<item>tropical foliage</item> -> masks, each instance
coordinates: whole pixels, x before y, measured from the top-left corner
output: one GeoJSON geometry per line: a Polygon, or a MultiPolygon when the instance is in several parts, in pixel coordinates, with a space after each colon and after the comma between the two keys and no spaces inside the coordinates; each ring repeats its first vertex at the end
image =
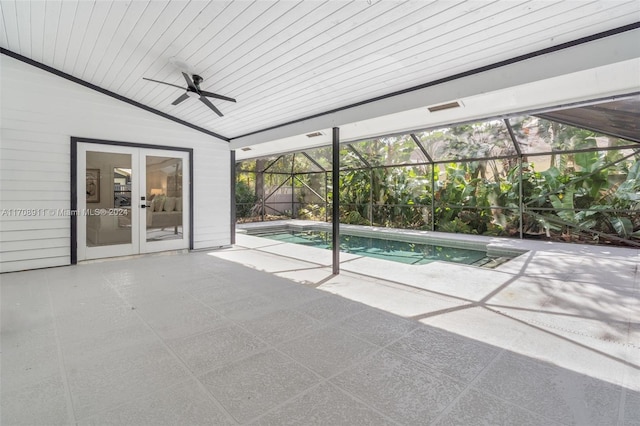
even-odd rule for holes
{"type": "MultiPolygon", "coordinates": [[[[378,139],[343,145],[340,152],[340,219],[342,223],[489,235],[518,236],[595,243],[607,242],[620,244],[640,242],[640,148],[632,142],[528,115],[508,120],[519,146],[514,145],[504,120],[497,120],[432,130],[416,134],[420,147],[410,135],[378,139]]],[[[271,164],[265,175],[266,194],[286,180],[290,200],[288,214],[305,219],[329,220],[332,196],[330,147],[322,147],[299,154],[264,160],[263,164],[271,164]],[[269,171],[278,173],[267,178],[269,171]]],[[[253,171],[241,170],[239,175],[253,171]]]]}

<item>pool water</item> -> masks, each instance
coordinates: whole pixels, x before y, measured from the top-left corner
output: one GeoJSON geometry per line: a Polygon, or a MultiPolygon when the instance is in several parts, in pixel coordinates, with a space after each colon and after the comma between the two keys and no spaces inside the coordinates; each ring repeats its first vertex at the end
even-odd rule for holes
{"type": "MultiPolygon", "coordinates": [[[[488,257],[485,251],[447,247],[438,245],[424,244],[348,235],[340,234],[340,250],[348,253],[416,265],[427,264],[436,261],[443,261],[485,267],[494,267],[503,262],[507,259],[488,257]]],[[[331,249],[332,237],[330,232],[314,230],[302,231],[279,230],[260,233],[250,233],[253,235],[283,242],[292,243],[321,248],[331,249]]]]}

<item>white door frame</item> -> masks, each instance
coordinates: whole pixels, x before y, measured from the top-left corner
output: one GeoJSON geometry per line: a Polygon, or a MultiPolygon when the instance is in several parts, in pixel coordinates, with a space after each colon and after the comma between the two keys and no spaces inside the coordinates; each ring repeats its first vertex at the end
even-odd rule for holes
{"type": "MultiPolygon", "coordinates": [[[[76,159],[75,175],[76,189],[75,209],[72,203],[72,211],[76,212],[72,220],[72,228],[75,228],[75,241],[72,240],[72,264],[78,261],[110,257],[114,257],[178,249],[192,249],[193,240],[191,223],[193,206],[191,201],[192,189],[192,149],[174,149],[170,147],[154,146],[104,141],[84,140],[80,138],[72,138],[72,158],[75,153],[76,159]],[[131,190],[131,244],[118,244],[96,247],[87,247],[87,219],[89,215],[94,215],[99,212],[87,205],[86,200],[86,151],[126,154],[131,155],[134,180],[131,190]],[[182,239],[146,242],[146,210],[140,206],[147,202],[140,199],[145,196],[142,188],[146,188],[146,155],[174,157],[183,159],[183,197],[182,239]]],[[[107,210],[107,214],[118,213],[107,210]]]]}

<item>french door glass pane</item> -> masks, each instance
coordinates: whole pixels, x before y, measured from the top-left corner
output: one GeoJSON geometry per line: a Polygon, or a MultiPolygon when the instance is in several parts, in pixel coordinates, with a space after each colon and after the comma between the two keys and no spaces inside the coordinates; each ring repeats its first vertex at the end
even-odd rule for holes
{"type": "Polygon", "coordinates": [[[132,155],[126,154],[87,151],[86,156],[86,247],[93,247],[132,243],[131,209],[132,155]]]}
{"type": "Polygon", "coordinates": [[[146,242],[161,241],[183,238],[183,163],[181,158],[153,156],[146,156],[146,197],[147,201],[146,218],[146,242]]]}

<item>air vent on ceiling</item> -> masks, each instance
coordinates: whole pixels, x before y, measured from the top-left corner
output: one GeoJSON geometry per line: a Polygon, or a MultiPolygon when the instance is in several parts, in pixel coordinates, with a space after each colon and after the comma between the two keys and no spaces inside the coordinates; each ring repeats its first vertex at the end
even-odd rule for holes
{"type": "Polygon", "coordinates": [[[253,149],[249,147],[245,147],[240,149],[243,151],[249,151],[253,149]]]}
{"type": "Polygon", "coordinates": [[[323,135],[323,133],[318,131],[319,132],[315,132],[307,134],[305,135],[310,138],[321,136],[323,135]]]}
{"type": "Polygon", "coordinates": [[[427,109],[431,112],[435,112],[444,110],[448,109],[457,108],[461,106],[460,102],[455,101],[430,107],[427,109]]]}

